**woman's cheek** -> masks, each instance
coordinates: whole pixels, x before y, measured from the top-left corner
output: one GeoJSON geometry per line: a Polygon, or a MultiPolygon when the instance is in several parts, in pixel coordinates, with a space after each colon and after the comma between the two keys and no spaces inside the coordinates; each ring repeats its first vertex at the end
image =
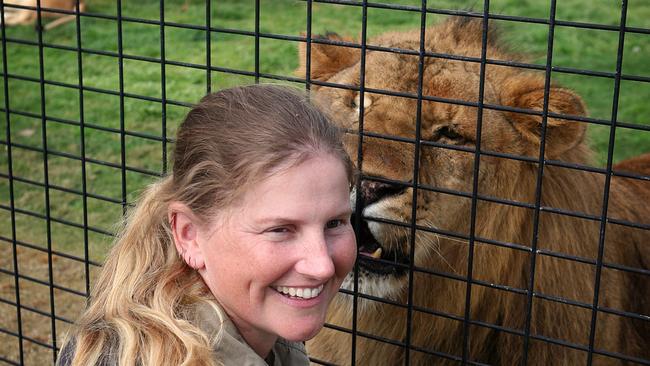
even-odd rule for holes
{"type": "Polygon", "coordinates": [[[339,276],[346,276],[353,268],[356,257],[356,238],[353,230],[351,228],[348,234],[343,237],[341,241],[337,247],[338,251],[338,259],[340,270],[337,270],[339,276]]]}

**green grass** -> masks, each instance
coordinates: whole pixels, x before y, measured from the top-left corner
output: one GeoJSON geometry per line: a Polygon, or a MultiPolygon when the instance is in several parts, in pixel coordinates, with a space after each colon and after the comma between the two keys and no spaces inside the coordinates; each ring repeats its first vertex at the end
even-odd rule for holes
{"type": "MultiPolygon", "coordinates": [[[[555,31],[552,65],[607,72],[615,71],[618,32],[559,27],[555,31]]],[[[260,31],[297,36],[306,31],[307,4],[299,1],[261,0],[260,31]]],[[[553,80],[577,91],[585,100],[593,117],[611,120],[614,81],[607,78],[554,73],[553,80]]],[[[212,66],[254,72],[255,42],[250,36],[212,33],[210,46],[212,66]]],[[[546,61],[548,25],[494,20],[513,50],[534,55],[533,62],[543,65],[546,61]]],[[[557,2],[557,20],[617,25],[620,17],[619,0],[570,0],[557,2]]],[[[165,30],[165,58],[172,61],[204,65],[206,61],[206,37],[203,31],[167,26],[165,30]]],[[[361,33],[362,8],[353,6],[314,4],[312,27],[314,34],[332,31],[355,37],[361,33]]],[[[188,104],[197,101],[207,90],[207,71],[168,64],[165,75],[167,98],[188,104]]],[[[128,59],[124,61],[124,92],[153,98],[162,98],[162,69],[157,63],[128,59]]],[[[622,81],[617,119],[630,123],[650,125],[650,83],[622,81]]],[[[127,130],[157,136],[162,134],[163,109],[159,103],[126,97],[124,101],[124,123],[127,130]]],[[[160,26],[124,21],[122,27],[124,54],[152,58],[161,58],[160,26]]],[[[297,42],[261,38],[260,43],[260,72],[290,76],[297,65],[297,42]]],[[[115,91],[119,90],[118,58],[85,52],[82,66],[84,86],[115,91]]],[[[120,126],[120,97],[86,90],[83,95],[84,121],[89,124],[115,129],[120,126]]],[[[212,26],[254,32],[254,1],[213,1],[211,19],[212,26]]],[[[81,20],[83,49],[110,52],[118,52],[118,24],[113,20],[85,17],[81,20]]],[[[127,135],[125,143],[127,165],[155,172],[162,172],[163,147],[160,142],[127,135]]],[[[78,84],[77,52],[45,47],[43,54],[45,79],[74,85],[78,84]]],[[[73,88],[45,85],[46,115],[51,118],[78,121],[80,117],[79,92],[73,88]]],[[[421,19],[419,13],[369,8],[367,32],[370,37],[389,30],[405,30],[417,27],[421,19]]],[[[120,135],[91,128],[85,128],[85,155],[90,158],[120,164],[120,135]]],[[[87,190],[94,194],[121,200],[121,174],[119,169],[87,162],[87,190]]],[[[623,74],[650,76],[646,61],[650,55],[650,37],[629,32],[625,39],[623,74]]],[[[15,78],[8,78],[10,110],[40,115],[40,84],[15,78]]],[[[37,79],[40,73],[38,47],[7,42],[8,73],[37,79]]],[[[80,127],[49,120],[46,125],[47,143],[49,149],[77,156],[81,153],[80,127]]],[[[82,189],[81,162],[65,157],[48,155],[49,183],[78,191],[82,189]]],[[[492,0],[491,13],[548,19],[550,9],[546,2],[535,0],[492,0]]],[[[42,148],[43,133],[41,119],[11,114],[11,138],[13,143],[42,148]]],[[[617,128],[614,159],[618,161],[650,150],[650,133],[617,128]]],[[[189,1],[183,9],[184,0],[167,0],[164,9],[167,22],[205,25],[205,2],[189,1]]],[[[79,196],[50,189],[50,216],[81,224],[83,203],[79,196]]],[[[13,167],[15,176],[43,182],[43,154],[13,147],[13,167]]],[[[120,205],[88,198],[88,220],[91,225],[111,232],[122,213],[120,205]]],[[[44,192],[41,187],[14,182],[16,208],[45,214],[44,192]]],[[[45,220],[17,213],[17,239],[45,246],[47,241],[45,220]]],[[[81,230],[57,224],[50,236],[55,249],[82,256],[83,235],[81,230]]],[[[158,20],[160,15],[159,0],[123,1],[122,16],[158,20]]],[[[44,43],[76,47],[75,26],[73,22],[44,33],[44,43]]],[[[630,1],[627,21],[629,26],[650,28],[650,2],[630,1]]],[[[589,135],[599,165],[604,164],[609,140],[609,127],[591,126],[589,135]]],[[[252,77],[213,72],[211,76],[213,90],[238,84],[255,82],[252,77]]],[[[126,182],[130,202],[153,177],[128,171],[126,182]]],[[[431,1],[429,7],[449,9],[483,9],[480,1],[431,1]]],[[[169,104],[166,109],[167,133],[171,137],[187,108],[169,104]]],[[[7,38],[37,42],[37,34],[31,26],[7,28],[7,38]]],[[[117,11],[113,0],[89,1],[89,12],[115,15],[117,11]]],[[[91,239],[93,258],[100,260],[109,242],[102,235],[92,234],[91,239]]],[[[10,221],[6,210],[1,210],[0,236],[11,237],[10,221]]],[[[10,205],[8,180],[0,179],[0,205],[10,205]]],[[[6,174],[8,169],[5,145],[0,160],[0,172],[6,174]]],[[[445,16],[428,14],[429,25],[441,21],[445,16]]],[[[0,115],[0,130],[6,131],[6,117],[0,115]]],[[[419,1],[389,1],[417,6],[419,1]]],[[[4,102],[4,90],[0,90],[0,100],[4,102]]]]}

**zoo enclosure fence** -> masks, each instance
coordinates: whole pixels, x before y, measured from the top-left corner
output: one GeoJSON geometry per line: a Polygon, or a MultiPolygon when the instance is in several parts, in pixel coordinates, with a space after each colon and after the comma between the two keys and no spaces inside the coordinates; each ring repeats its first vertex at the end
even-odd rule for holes
{"type": "MultiPolygon", "coordinates": [[[[597,168],[544,159],[541,153],[539,159],[475,150],[475,158],[485,155],[536,163],[539,168],[538,193],[544,166],[556,166],[602,174],[607,178],[603,197],[608,198],[610,178],[616,176],[650,181],[650,177],[613,170],[615,132],[618,128],[650,133],[650,126],[619,121],[617,117],[619,90],[622,80],[650,83],[649,76],[622,73],[623,46],[626,33],[650,37],[650,29],[625,25],[629,1],[622,1],[619,26],[555,19],[556,0],[549,1],[549,18],[502,15],[490,11],[490,1],[484,0],[481,10],[465,10],[438,8],[425,1],[412,5],[339,0],[298,1],[305,10],[306,26],[302,35],[289,35],[262,31],[260,25],[262,6],[259,0],[253,1],[254,29],[249,30],[221,27],[212,20],[214,2],[204,1],[206,18],[202,25],[167,20],[165,1],[160,0],[158,19],[128,16],[122,12],[124,2],[117,0],[114,14],[93,12],[92,7],[84,12],[43,7],[40,0],[33,6],[14,5],[0,0],[3,20],[8,10],[29,10],[36,13],[36,40],[10,36],[8,27],[2,26],[2,70],[4,97],[1,110],[4,114],[5,135],[0,138],[0,145],[4,146],[0,175],[7,198],[2,200],[0,207],[10,229],[0,232],[0,244],[7,259],[0,269],[5,281],[10,279],[13,296],[2,293],[0,304],[13,312],[12,321],[7,318],[0,325],[0,334],[17,349],[0,352],[0,361],[13,365],[26,364],[26,348],[43,350],[53,362],[60,347],[62,325],[73,323],[73,318],[63,315],[56,297],[71,296],[84,300],[90,292],[92,269],[101,266],[101,260],[93,260],[91,236],[112,238],[112,230],[91,224],[89,217],[94,213],[89,201],[119,206],[123,212],[131,202],[129,192],[134,188],[127,184],[130,173],[154,178],[166,175],[169,145],[173,143],[168,132],[168,110],[177,107],[184,109],[191,106],[189,102],[168,97],[168,70],[172,67],[204,73],[204,92],[212,92],[215,72],[248,77],[255,81],[283,81],[309,88],[314,85],[355,90],[362,96],[369,92],[424,101],[432,101],[472,106],[476,108],[520,112],[506,107],[485,104],[482,100],[467,102],[423,95],[420,87],[417,94],[365,88],[363,81],[359,87],[322,82],[310,79],[310,50],[312,44],[328,44],[368,51],[394,52],[418,56],[421,62],[427,57],[440,58],[480,64],[482,71],[488,65],[501,65],[545,72],[548,86],[552,72],[610,79],[614,84],[611,118],[570,118],[578,122],[609,127],[610,131],[605,168],[597,168]],[[548,26],[546,64],[540,64],[488,59],[484,54],[478,58],[425,52],[422,41],[419,51],[374,46],[366,42],[367,13],[370,8],[413,13],[419,16],[421,33],[426,36],[427,16],[438,15],[480,18],[485,22],[502,21],[548,26]],[[616,71],[612,72],[554,66],[552,62],[553,36],[555,27],[601,30],[618,34],[616,71]],[[313,5],[325,4],[358,9],[362,14],[360,43],[317,39],[312,32],[313,5]],[[304,42],[307,46],[307,75],[295,76],[264,72],[261,66],[260,40],[272,40],[295,43],[304,42]],[[254,70],[216,66],[211,51],[214,39],[224,35],[235,35],[250,38],[254,43],[254,70]],[[169,29],[184,29],[203,32],[207,57],[202,63],[183,62],[166,59],[167,50],[173,46],[165,41],[169,29]],[[126,92],[124,62],[137,61],[160,66],[160,95],[155,96],[126,92]],[[159,57],[142,56],[126,52],[123,43],[123,24],[144,24],[159,28],[159,57]],[[83,59],[95,55],[117,59],[118,89],[87,86],[83,59]],[[119,124],[114,128],[87,120],[84,105],[89,92],[119,98],[119,124]],[[129,100],[150,102],[160,107],[160,133],[149,133],[127,128],[126,117],[129,100]],[[45,77],[44,54],[48,50],[63,50],[76,55],[77,83],[62,82],[45,77]],[[113,22],[116,28],[117,51],[108,51],[83,44],[83,19],[113,22]],[[47,41],[42,28],[44,11],[74,17],[74,40],[68,45],[47,41]],[[78,100],[78,118],[57,118],[48,108],[48,88],[54,86],[74,91],[78,100]],[[128,163],[127,140],[132,137],[148,141],[158,145],[159,170],[128,163]],[[119,153],[117,161],[86,156],[87,134],[91,130],[113,135],[119,153]],[[110,168],[119,178],[119,193],[116,197],[91,191],[87,185],[90,168],[100,166],[110,168]],[[13,44],[37,50],[37,58],[33,60],[38,76],[30,76],[12,71],[10,50],[13,44]],[[73,254],[53,247],[53,226],[69,228],[80,233],[84,245],[81,253],[73,254]],[[72,187],[50,181],[50,171],[53,159],[62,159],[79,167],[79,187],[72,187]],[[48,134],[51,125],[65,125],[78,129],[78,151],[71,152],[55,148],[48,134]],[[75,221],[53,214],[51,197],[60,192],[80,199],[81,221],[75,221]],[[56,257],[82,265],[83,287],[78,288],[56,280],[56,257]],[[12,128],[18,119],[28,119],[39,122],[40,142],[35,144],[17,142],[12,128]],[[45,224],[45,244],[21,239],[16,227],[24,217],[45,224]],[[38,86],[38,110],[29,111],[14,106],[23,95],[18,95],[14,87],[18,81],[38,86]],[[46,256],[46,275],[40,277],[21,269],[20,251],[25,249],[46,256]],[[47,309],[21,302],[21,290],[24,298],[25,284],[37,284],[48,289],[47,309]],[[31,335],[24,325],[25,314],[37,314],[49,321],[49,335],[45,340],[31,335]],[[16,192],[18,186],[42,191],[42,209],[23,208],[16,192]],[[40,166],[41,178],[27,177],[16,172],[15,166],[26,163],[40,166]],[[40,161],[24,161],[22,152],[32,152],[41,157],[40,161]]],[[[472,320],[469,313],[462,317],[421,308],[416,310],[461,321],[467,330],[471,324],[522,336],[527,344],[533,339],[587,352],[589,365],[594,355],[599,354],[650,366],[650,361],[600,350],[593,345],[598,312],[602,312],[648,321],[648,314],[636,314],[600,306],[598,290],[601,270],[608,267],[650,277],[650,271],[605,263],[603,257],[606,223],[611,222],[649,231],[648,225],[608,219],[606,203],[600,216],[573,213],[541,206],[539,200],[533,205],[481,196],[476,189],[472,192],[444,192],[470,198],[474,207],[480,200],[511,205],[523,205],[538,212],[542,210],[601,222],[598,257],[594,260],[541,250],[535,246],[522,248],[509,243],[493,241],[486,244],[528,251],[534,256],[550,256],[592,265],[595,269],[595,291],[592,304],[536,293],[531,290],[484,283],[468,275],[460,279],[468,284],[466,304],[470,301],[471,286],[486,286],[527,296],[530,305],[534,297],[570,304],[593,311],[589,344],[582,345],[532,334],[529,327],[519,330],[472,320]]],[[[393,344],[406,350],[406,365],[411,351],[424,352],[469,364],[477,364],[469,359],[466,331],[463,354],[459,355],[444,354],[410,344],[408,335],[402,342],[359,331],[354,321],[351,329],[325,325],[353,336],[352,340],[359,336],[393,344]]],[[[470,264],[475,242],[481,238],[428,229],[433,232],[468,241],[470,264]]],[[[392,303],[388,300],[342,290],[357,299],[392,303]]],[[[410,275],[419,271],[441,276],[445,274],[411,266],[410,275]]],[[[411,302],[403,306],[410,317],[415,307],[411,302]]],[[[404,225],[414,232],[421,229],[412,222],[404,225]]],[[[350,359],[353,364],[356,357],[354,342],[350,359]]],[[[545,103],[542,118],[551,116],[545,103]]],[[[380,180],[402,186],[406,182],[380,180]]],[[[416,139],[410,142],[417,148],[422,142],[416,139]]],[[[412,188],[437,190],[414,184],[412,188]]],[[[526,324],[530,324],[531,310],[529,306],[526,324]]],[[[377,180],[369,175],[360,179],[377,180]]],[[[478,178],[478,163],[473,176],[478,178]]],[[[362,65],[361,80],[366,73],[362,65]]],[[[418,177],[417,164],[413,176],[418,177]]]]}

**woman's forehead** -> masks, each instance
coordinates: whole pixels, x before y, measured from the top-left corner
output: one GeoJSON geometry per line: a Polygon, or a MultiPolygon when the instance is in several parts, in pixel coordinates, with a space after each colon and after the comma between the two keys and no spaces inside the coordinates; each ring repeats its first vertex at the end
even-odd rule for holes
{"type": "Polygon", "coordinates": [[[343,163],[336,157],[330,154],[319,154],[276,173],[258,182],[253,183],[243,191],[233,208],[235,214],[238,210],[247,215],[258,215],[260,210],[280,214],[284,211],[297,210],[309,210],[313,208],[309,205],[317,204],[327,207],[339,205],[348,203],[349,183],[347,177],[347,172],[343,163]]]}

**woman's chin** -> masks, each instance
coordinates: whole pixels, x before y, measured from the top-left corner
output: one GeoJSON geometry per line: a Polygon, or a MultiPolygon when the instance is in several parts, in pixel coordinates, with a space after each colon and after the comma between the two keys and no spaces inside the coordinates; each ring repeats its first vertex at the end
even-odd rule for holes
{"type": "Polygon", "coordinates": [[[284,334],[279,334],[280,336],[288,341],[295,342],[301,342],[309,340],[315,337],[322,328],[323,326],[323,322],[318,322],[317,324],[300,326],[289,330],[284,334]]]}

